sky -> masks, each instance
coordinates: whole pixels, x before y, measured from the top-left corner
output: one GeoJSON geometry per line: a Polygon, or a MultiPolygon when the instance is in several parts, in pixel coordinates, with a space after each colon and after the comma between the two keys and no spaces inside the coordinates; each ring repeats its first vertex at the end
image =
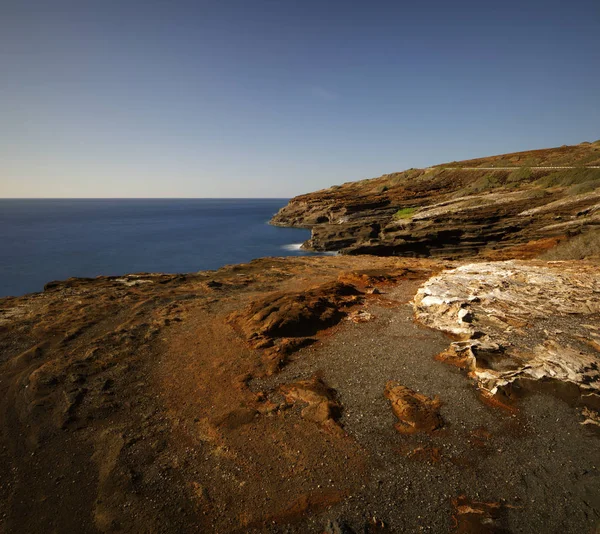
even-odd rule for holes
{"type": "Polygon", "coordinates": [[[443,162],[600,139],[600,4],[598,0],[445,1],[231,0],[143,0],[0,0],[0,197],[193,197],[288,197],[346,182],[443,162]]]}

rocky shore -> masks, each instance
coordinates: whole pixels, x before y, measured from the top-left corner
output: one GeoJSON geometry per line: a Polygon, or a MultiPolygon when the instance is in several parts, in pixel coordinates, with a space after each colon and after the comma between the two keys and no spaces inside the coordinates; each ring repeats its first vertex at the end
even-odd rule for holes
{"type": "Polygon", "coordinates": [[[593,163],[600,155],[598,143],[446,165],[428,170],[415,170],[297,197],[276,216],[273,223],[313,228],[310,248],[343,251],[337,256],[262,259],[213,271],[175,275],[145,273],[50,282],[41,293],[0,299],[0,533],[137,532],[304,533],[447,532],[480,533],[596,532],[600,524],[600,476],[597,453],[600,435],[600,263],[596,249],[600,202],[593,171],[579,166],[575,176],[533,168],[547,164],[593,163]],[[471,168],[522,163],[530,170],[490,170],[471,168]],[[488,189],[486,176],[499,180],[488,189]]]}
{"type": "Polygon", "coordinates": [[[364,254],[454,258],[481,257],[489,259],[502,259],[532,257],[564,240],[586,231],[598,231],[600,227],[600,142],[568,147],[482,159],[396,173],[369,180],[348,183],[294,198],[272,218],[275,225],[308,228],[312,230],[311,239],[304,244],[304,248],[321,251],[334,250],[346,254],[364,254]],[[516,162],[531,165],[517,167],[516,162]]]}

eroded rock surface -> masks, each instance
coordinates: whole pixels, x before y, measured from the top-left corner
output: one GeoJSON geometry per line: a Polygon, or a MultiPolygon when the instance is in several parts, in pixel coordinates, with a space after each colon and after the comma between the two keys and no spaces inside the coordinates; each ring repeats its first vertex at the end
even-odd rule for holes
{"type": "Polygon", "coordinates": [[[339,418],[342,411],[342,406],[336,399],[336,392],[316,376],[311,379],[285,385],[280,388],[287,402],[294,404],[299,403],[304,406],[301,412],[301,416],[305,419],[322,425],[333,433],[340,435],[344,433],[336,423],[339,418]]]}
{"type": "Polygon", "coordinates": [[[390,401],[392,409],[398,420],[395,428],[401,433],[406,434],[410,434],[418,432],[432,432],[441,428],[445,425],[439,411],[442,402],[437,398],[430,398],[395,382],[391,381],[386,385],[385,394],[386,398],[390,401]]]}
{"type": "MultiPolygon", "coordinates": [[[[583,413],[591,424],[580,426],[571,407],[548,395],[525,398],[516,415],[492,408],[469,389],[463,375],[433,359],[448,343],[440,333],[415,324],[409,303],[420,285],[450,265],[432,261],[366,256],[331,256],[259,260],[214,271],[181,275],[143,274],[54,282],[44,292],[0,301],[0,532],[123,532],[322,533],[325,524],[346,525],[354,531],[449,532],[453,526],[451,496],[465,494],[484,503],[507,503],[496,522],[518,532],[589,532],[600,517],[595,410],[583,413]],[[292,329],[299,307],[330,294],[343,313],[372,314],[373,321],[307,322],[318,330],[292,329]],[[270,373],[263,356],[284,344],[310,339],[316,342],[291,355],[287,364],[270,373]],[[274,340],[272,348],[253,347],[243,327],[255,314],[273,308],[251,327],[274,340]],[[430,422],[425,428],[439,427],[435,395],[443,399],[443,431],[416,431],[408,416],[430,422]],[[408,434],[398,434],[384,389],[393,380],[388,392],[408,434]],[[354,286],[361,295],[330,293],[341,282],[354,286]]],[[[595,326],[594,317],[586,315],[582,325],[595,326]]],[[[522,320],[515,318],[513,328],[526,330],[522,320]]],[[[583,263],[569,271],[586,273],[583,263]]]]}
{"type": "Polygon", "coordinates": [[[558,242],[587,231],[600,229],[600,168],[590,166],[600,158],[600,143],[588,144],[487,158],[395,173],[368,180],[358,181],[295,197],[272,218],[273,225],[310,228],[313,233],[303,248],[318,250],[333,250],[348,254],[395,255],[422,257],[466,258],[478,255],[488,259],[499,254],[504,259],[534,257],[558,242]],[[558,163],[567,167],[551,168],[558,163]]]}
{"type": "Polygon", "coordinates": [[[251,303],[240,318],[246,317],[241,326],[251,339],[261,338],[266,340],[276,338],[293,337],[305,337],[313,335],[321,328],[337,323],[344,314],[343,307],[356,302],[360,293],[353,285],[337,282],[332,282],[312,289],[291,294],[276,293],[251,303]]]}
{"type": "Polygon", "coordinates": [[[480,387],[492,394],[502,387],[520,378],[541,379],[554,379],[575,384],[586,393],[600,393],[600,279],[597,265],[583,262],[539,262],[507,261],[468,264],[433,277],[418,290],[414,300],[414,307],[417,319],[426,325],[443,331],[457,338],[443,356],[447,359],[452,359],[468,369],[477,380],[480,387]]]}
{"type": "Polygon", "coordinates": [[[287,355],[310,343],[312,338],[318,331],[336,324],[347,315],[345,309],[360,302],[361,292],[350,284],[334,281],[308,290],[290,293],[277,292],[254,301],[242,311],[233,313],[229,318],[230,322],[241,330],[252,347],[258,349],[266,349],[266,359],[270,361],[270,370],[275,371],[287,355]]]}

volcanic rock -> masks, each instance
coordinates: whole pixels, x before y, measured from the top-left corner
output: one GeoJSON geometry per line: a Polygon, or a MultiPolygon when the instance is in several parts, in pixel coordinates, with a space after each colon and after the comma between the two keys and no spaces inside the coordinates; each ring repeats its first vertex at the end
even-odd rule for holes
{"type": "Polygon", "coordinates": [[[348,183],[294,198],[270,220],[273,225],[309,228],[313,233],[303,248],[321,251],[337,251],[346,254],[400,255],[404,256],[458,258],[499,255],[506,259],[530,257],[563,240],[586,231],[600,229],[600,167],[592,165],[600,160],[600,144],[594,143],[442,165],[425,169],[413,169],[368,180],[348,183]],[[585,162],[590,167],[577,167],[585,162]],[[559,163],[562,167],[551,168],[559,163]]]}
{"type": "Polygon", "coordinates": [[[391,381],[386,384],[385,395],[391,403],[392,410],[398,419],[396,428],[400,433],[409,434],[420,432],[431,432],[439,429],[444,426],[444,422],[439,412],[441,406],[441,402],[437,397],[433,399],[412,390],[395,382],[391,381]]]}
{"type": "Polygon", "coordinates": [[[229,318],[230,323],[239,329],[253,348],[266,349],[271,373],[281,365],[286,356],[311,342],[310,336],[314,336],[318,331],[336,324],[347,315],[344,309],[359,303],[361,292],[352,285],[340,282],[330,282],[305,291],[286,293],[275,293],[254,301],[242,311],[233,313],[229,318]]]}
{"type": "Polygon", "coordinates": [[[477,380],[479,387],[492,394],[508,384],[523,378],[538,380],[551,379],[572,383],[588,393],[600,394],[600,353],[597,348],[600,337],[600,279],[597,265],[583,262],[541,262],[507,261],[468,264],[433,277],[419,289],[414,299],[414,308],[417,319],[426,325],[446,332],[457,339],[443,355],[441,359],[451,359],[469,370],[477,380]]]}
{"type": "Polygon", "coordinates": [[[335,425],[342,412],[342,406],[336,401],[336,392],[316,376],[311,379],[285,385],[280,388],[287,402],[293,404],[297,403],[306,404],[301,413],[303,418],[313,422],[318,423],[330,428],[335,428],[336,433],[340,433],[341,429],[335,425]]]}
{"type": "Polygon", "coordinates": [[[462,534],[508,534],[509,531],[503,527],[505,508],[501,503],[477,501],[462,495],[452,501],[455,510],[454,516],[456,524],[455,527],[455,532],[462,534]]]}

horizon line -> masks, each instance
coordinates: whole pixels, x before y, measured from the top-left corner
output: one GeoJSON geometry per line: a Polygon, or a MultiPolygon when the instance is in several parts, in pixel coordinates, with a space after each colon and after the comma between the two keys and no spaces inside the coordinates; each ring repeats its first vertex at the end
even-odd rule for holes
{"type": "Polygon", "coordinates": [[[0,197],[0,201],[3,200],[286,200],[292,198],[290,195],[285,197],[0,197]]]}

